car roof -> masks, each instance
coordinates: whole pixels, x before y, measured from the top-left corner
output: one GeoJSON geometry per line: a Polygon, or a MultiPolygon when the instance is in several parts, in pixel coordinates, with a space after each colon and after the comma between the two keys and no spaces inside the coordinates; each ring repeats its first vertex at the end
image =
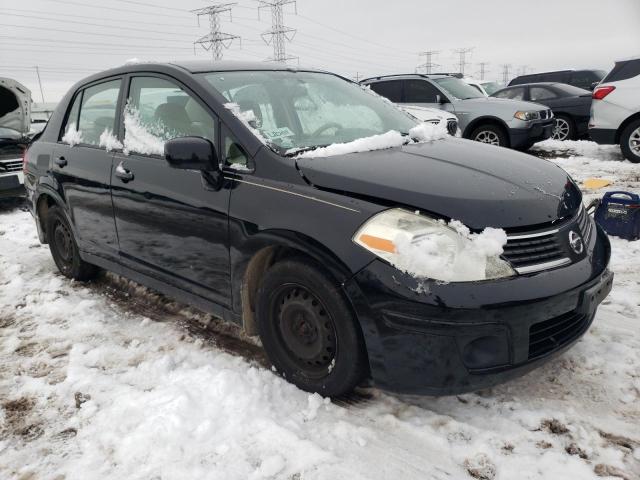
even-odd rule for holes
{"type": "Polygon", "coordinates": [[[270,62],[215,61],[211,60],[191,60],[187,61],[153,62],[144,62],[132,61],[120,66],[99,72],[83,79],[75,85],[85,84],[112,76],[145,71],[167,73],[173,70],[179,70],[194,74],[196,73],[232,71],[298,71],[336,74],[323,70],[312,68],[292,67],[285,64],[270,62]]]}
{"type": "Polygon", "coordinates": [[[399,79],[399,80],[407,78],[424,78],[428,79],[435,78],[442,78],[453,77],[455,74],[443,73],[430,74],[412,73],[406,74],[397,74],[383,75],[371,77],[361,80],[360,83],[368,82],[373,81],[391,79],[399,79]]]}

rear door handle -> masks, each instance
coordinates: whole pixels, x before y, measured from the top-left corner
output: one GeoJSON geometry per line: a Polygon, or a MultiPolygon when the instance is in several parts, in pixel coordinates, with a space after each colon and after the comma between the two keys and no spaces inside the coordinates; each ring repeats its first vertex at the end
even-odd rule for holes
{"type": "Polygon", "coordinates": [[[124,167],[122,162],[120,162],[116,168],[115,171],[115,176],[119,178],[125,183],[126,183],[134,179],[134,176],[132,172],[124,167]]]}
{"type": "Polygon", "coordinates": [[[64,168],[68,163],[64,156],[59,156],[54,159],[54,161],[60,168],[64,168]]]}

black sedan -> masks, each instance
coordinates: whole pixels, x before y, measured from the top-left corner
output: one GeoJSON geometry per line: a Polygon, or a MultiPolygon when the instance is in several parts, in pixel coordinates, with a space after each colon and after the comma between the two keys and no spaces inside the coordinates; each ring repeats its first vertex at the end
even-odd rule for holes
{"type": "Polygon", "coordinates": [[[451,137],[410,117],[382,98],[335,74],[265,63],[195,62],[190,63],[129,65],[97,74],[78,83],[61,101],[43,133],[26,153],[25,184],[41,242],[49,243],[54,262],[63,275],[76,280],[89,280],[101,266],[238,325],[251,335],[258,334],[277,371],[301,388],[328,396],[342,395],[370,377],[379,388],[405,393],[450,394],[484,388],[523,374],[570,347],[590,328],[598,305],[611,290],[610,245],[605,233],[585,211],[580,190],[567,173],[550,162],[510,150],[451,137]]]}
{"type": "Polygon", "coordinates": [[[555,127],[552,138],[559,140],[573,140],[585,136],[588,132],[588,124],[592,99],[590,91],[562,83],[552,83],[534,83],[509,87],[500,90],[490,95],[494,97],[529,101],[542,104],[551,108],[556,119],[555,127]]]}

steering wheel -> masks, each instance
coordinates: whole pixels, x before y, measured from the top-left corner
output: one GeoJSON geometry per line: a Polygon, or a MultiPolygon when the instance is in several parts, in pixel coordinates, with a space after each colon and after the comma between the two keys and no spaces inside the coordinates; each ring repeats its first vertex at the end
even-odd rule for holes
{"type": "Polygon", "coordinates": [[[339,130],[343,130],[343,126],[339,124],[336,122],[329,122],[324,124],[314,131],[311,135],[313,137],[319,136],[322,133],[331,128],[336,128],[339,130]]]}

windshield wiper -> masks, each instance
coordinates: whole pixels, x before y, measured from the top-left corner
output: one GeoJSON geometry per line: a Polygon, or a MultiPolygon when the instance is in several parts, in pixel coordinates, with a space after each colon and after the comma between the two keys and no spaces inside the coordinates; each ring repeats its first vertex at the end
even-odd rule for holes
{"type": "Polygon", "coordinates": [[[298,147],[291,149],[287,150],[284,154],[285,157],[292,157],[301,153],[315,150],[319,148],[323,148],[328,146],[331,144],[325,144],[323,145],[317,145],[302,147],[298,147]]]}

